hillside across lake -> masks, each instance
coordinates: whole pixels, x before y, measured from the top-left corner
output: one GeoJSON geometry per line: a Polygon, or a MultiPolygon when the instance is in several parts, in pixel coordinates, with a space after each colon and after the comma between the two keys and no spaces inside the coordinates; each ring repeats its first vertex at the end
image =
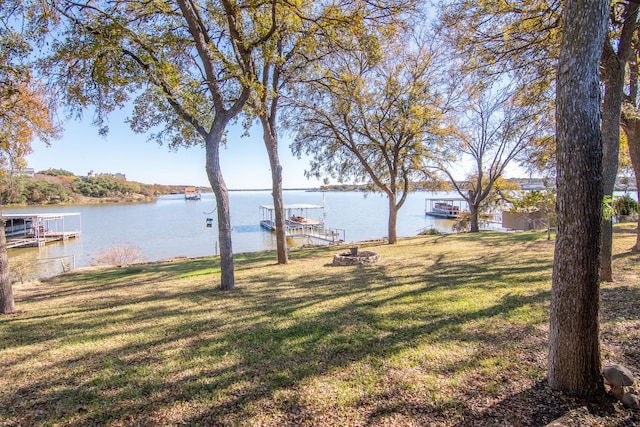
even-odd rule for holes
{"type": "MultiPolygon", "coordinates": [[[[3,204],[8,205],[78,204],[132,202],[144,202],[153,201],[157,195],[181,193],[184,189],[185,185],[174,185],[144,184],[127,180],[118,174],[101,174],[93,176],[77,176],[70,172],[58,169],[51,169],[34,174],[33,176],[23,175],[2,178],[7,182],[4,182],[2,196],[3,204]]],[[[197,187],[198,192],[209,192],[209,188],[197,187]]]]}

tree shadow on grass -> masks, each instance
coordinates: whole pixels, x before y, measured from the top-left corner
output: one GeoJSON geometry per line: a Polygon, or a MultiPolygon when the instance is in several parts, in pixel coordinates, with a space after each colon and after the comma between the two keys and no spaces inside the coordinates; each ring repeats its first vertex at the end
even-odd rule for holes
{"type": "Polygon", "coordinates": [[[613,229],[614,235],[617,234],[628,234],[626,235],[633,234],[633,235],[637,234],[637,222],[632,222],[634,223],[619,223],[614,225],[613,229]]]}
{"type": "MultiPolygon", "coordinates": [[[[417,263],[406,270],[390,269],[384,263],[363,268],[329,269],[296,276],[292,283],[285,270],[275,269],[249,283],[241,283],[236,292],[222,292],[203,285],[193,288],[181,286],[153,293],[154,281],[194,277],[212,268],[209,259],[154,265],[132,275],[119,270],[96,272],[77,280],[51,293],[34,296],[33,303],[48,298],[64,298],[77,293],[91,295],[99,282],[106,291],[122,291],[128,287],[146,289],[114,306],[118,299],[86,301],[74,307],[60,307],[60,316],[32,313],[2,324],[7,338],[23,336],[10,347],[44,345],[43,351],[68,351],[66,358],[48,362],[51,375],[38,375],[34,379],[5,388],[0,397],[0,416],[24,425],[63,423],[67,425],[108,424],[163,425],[173,408],[196,407],[178,420],[189,425],[230,425],[246,423],[266,405],[272,405],[290,426],[317,416],[296,393],[305,382],[341,370],[359,362],[377,366],[407,350],[437,341],[446,345],[483,343],[482,347],[463,360],[442,364],[434,374],[450,375],[481,366],[483,361],[513,344],[514,332],[526,338],[530,325],[511,324],[509,328],[489,332],[469,326],[485,319],[507,316],[531,304],[547,304],[548,290],[509,291],[510,283],[518,278],[517,266],[490,265],[505,261],[501,256],[474,262],[453,264],[439,256],[423,265],[417,263]],[[443,290],[471,289],[475,292],[488,292],[505,287],[494,303],[482,306],[469,305],[458,311],[437,310],[428,304],[443,290]],[[78,355],[64,349],[79,345],[78,355]]],[[[453,395],[448,403],[425,407],[420,416],[445,422],[459,396],[453,395]]],[[[544,275],[549,265],[542,261],[532,264],[520,264],[520,274],[544,275]]],[[[374,421],[382,404],[367,409],[374,421]]],[[[25,350],[24,362],[36,355],[25,350]]],[[[250,262],[239,261],[240,268],[250,268],[250,262]]],[[[529,345],[534,349],[540,346],[538,337],[529,345]]],[[[461,414],[474,412],[461,406],[461,414]]],[[[384,368],[374,368],[384,378],[384,368]]],[[[385,412],[393,411],[393,401],[385,412]]]]}
{"type": "Polygon", "coordinates": [[[544,243],[548,242],[546,232],[534,231],[511,232],[507,233],[503,232],[487,231],[483,231],[475,233],[463,233],[456,235],[456,239],[465,242],[474,242],[489,246],[502,246],[525,243],[536,242],[544,243]]]}
{"type": "Polygon", "coordinates": [[[612,256],[612,260],[628,260],[631,262],[635,262],[640,261],[640,252],[632,249],[633,248],[629,248],[627,251],[618,253],[612,256]]]}
{"type": "MultiPolygon", "coordinates": [[[[478,342],[487,340],[486,334],[466,332],[463,326],[475,320],[506,313],[533,302],[548,300],[549,292],[544,292],[529,297],[507,296],[494,306],[465,313],[447,315],[432,319],[426,319],[411,326],[388,327],[386,317],[375,313],[377,308],[388,303],[389,298],[373,302],[355,302],[284,328],[278,328],[269,323],[233,336],[243,349],[239,353],[245,355],[240,369],[250,377],[259,377],[266,381],[257,386],[250,386],[236,398],[189,419],[188,424],[219,425],[230,419],[230,424],[240,421],[235,417],[238,412],[247,413],[255,402],[272,398],[278,391],[294,387],[309,378],[319,376],[362,360],[383,359],[398,354],[405,349],[418,345],[425,340],[478,342]],[[264,342],[263,336],[271,337],[268,341],[264,342]]],[[[441,374],[450,375],[480,364],[484,356],[490,356],[491,351],[487,352],[458,364],[446,364],[441,367],[441,374]]],[[[304,405],[299,405],[295,408],[279,408],[287,413],[288,424],[307,419],[311,416],[305,413],[304,405]]],[[[514,338],[510,333],[497,333],[492,337],[490,347],[499,349],[514,338]]],[[[430,415],[437,418],[442,415],[437,407],[430,415]]],[[[395,298],[402,299],[407,295],[401,292],[395,298]]]]}

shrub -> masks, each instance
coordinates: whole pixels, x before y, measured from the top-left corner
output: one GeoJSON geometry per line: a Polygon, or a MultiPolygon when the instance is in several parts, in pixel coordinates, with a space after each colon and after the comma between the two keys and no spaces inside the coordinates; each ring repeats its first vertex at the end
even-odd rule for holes
{"type": "Polygon", "coordinates": [[[146,261],[140,248],[127,244],[121,244],[123,245],[118,245],[103,251],[97,254],[96,257],[90,260],[89,264],[93,266],[104,265],[109,265],[121,267],[121,266],[146,261]]]}
{"type": "Polygon", "coordinates": [[[419,234],[419,235],[430,236],[441,236],[442,234],[440,231],[433,227],[429,227],[431,228],[426,228],[420,231],[419,234]]]}
{"type": "Polygon", "coordinates": [[[616,216],[629,216],[633,214],[638,212],[638,203],[632,198],[628,195],[618,198],[614,199],[613,206],[614,212],[616,216]]]}
{"type": "Polygon", "coordinates": [[[470,230],[471,218],[469,211],[465,211],[460,213],[459,217],[456,220],[452,226],[452,230],[455,232],[467,232],[470,230]]]}

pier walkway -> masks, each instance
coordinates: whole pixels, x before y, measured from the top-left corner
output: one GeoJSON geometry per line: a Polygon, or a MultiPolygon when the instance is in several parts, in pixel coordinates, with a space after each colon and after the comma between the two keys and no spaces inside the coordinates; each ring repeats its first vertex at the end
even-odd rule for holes
{"type": "MultiPolygon", "coordinates": [[[[286,237],[304,237],[319,240],[328,243],[339,243],[345,241],[345,230],[340,229],[328,228],[317,224],[311,225],[290,224],[287,220],[286,231],[286,237]]],[[[276,231],[275,223],[269,220],[261,220],[261,226],[271,231],[276,231]]]]}

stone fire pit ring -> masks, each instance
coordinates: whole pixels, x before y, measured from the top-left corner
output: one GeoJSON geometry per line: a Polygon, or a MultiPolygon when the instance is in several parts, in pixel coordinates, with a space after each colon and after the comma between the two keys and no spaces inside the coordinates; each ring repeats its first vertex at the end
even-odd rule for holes
{"type": "Polygon", "coordinates": [[[334,255],[332,265],[337,266],[367,265],[372,264],[376,262],[380,259],[380,255],[373,251],[363,250],[365,251],[360,250],[356,247],[351,249],[347,252],[342,252],[334,255]]]}

